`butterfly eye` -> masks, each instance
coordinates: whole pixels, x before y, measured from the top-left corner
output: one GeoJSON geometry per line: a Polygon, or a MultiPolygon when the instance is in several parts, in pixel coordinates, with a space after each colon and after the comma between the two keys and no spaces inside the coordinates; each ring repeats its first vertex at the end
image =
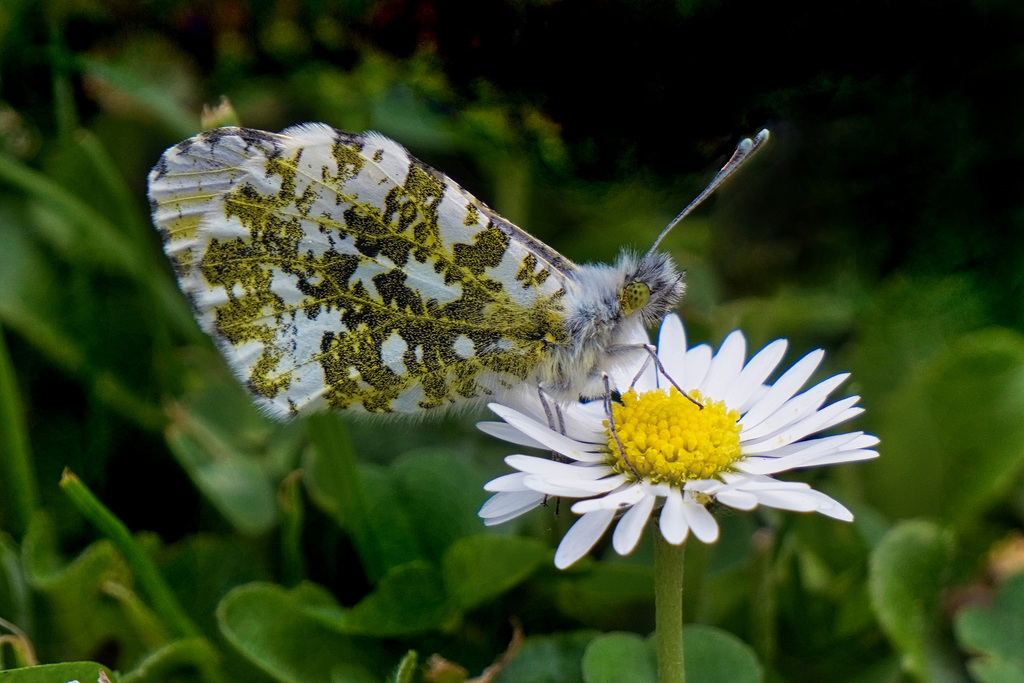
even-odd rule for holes
{"type": "Polygon", "coordinates": [[[624,314],[629,314],[640,309],[646,305],[650,299],[651,290],[647,284],[642,282],[630,282],[622,290],[620,294],[620,306],[624,314]]]}

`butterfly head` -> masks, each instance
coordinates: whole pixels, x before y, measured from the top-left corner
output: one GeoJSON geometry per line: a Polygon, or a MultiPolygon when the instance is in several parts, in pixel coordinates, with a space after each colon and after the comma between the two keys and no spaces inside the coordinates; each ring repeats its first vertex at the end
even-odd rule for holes
{"type": "Polygon", "coordinates": [[[624,265],[625,278],[619,293],[619,306],[624,318],[637,313],[645,326],[652,326],[676,306],[685,291],[685,285],[682,274],[667,254],[656,252],[649,254],[638,260],[633,256],[624,254],[620,262],[624,265]]]}

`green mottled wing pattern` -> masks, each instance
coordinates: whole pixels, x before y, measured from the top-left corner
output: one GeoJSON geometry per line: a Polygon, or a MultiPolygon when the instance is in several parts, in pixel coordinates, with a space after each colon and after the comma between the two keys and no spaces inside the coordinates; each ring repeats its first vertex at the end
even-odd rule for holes
{"type": "Polygon", "coordinates": [[[231,365],[265,408],[277,416],[330,407],[380,413],[416,413],[500,394],[534,377],[552,345],[565,344],[564,299],[576,266],[497,215],[448,178],[413,158],[398,144],[378,134],[350,135],[321,124],[306,124],[274,134],[249,129],[225,128],[205,132],[166,151],[149,178],[153,216],[184,292],[190,298],[201,326],[217,340],[231,365]]]}

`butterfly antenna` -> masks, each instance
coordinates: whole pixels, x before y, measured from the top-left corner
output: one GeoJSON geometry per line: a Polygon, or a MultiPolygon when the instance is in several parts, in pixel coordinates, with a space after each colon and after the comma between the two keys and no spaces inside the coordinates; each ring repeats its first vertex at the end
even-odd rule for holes
{"type": "Polygon", "coordinates": [[[763,129],[753,139],[747,138],[742,140],[732,156],[702,192],[674,218],[666,228],[662,231],[653,244],[647,254],[648,257],[653,253],[666,235],[695,209],[716,189],[742,165],[746,160],[769,139],[769,130],[763,129]]]}

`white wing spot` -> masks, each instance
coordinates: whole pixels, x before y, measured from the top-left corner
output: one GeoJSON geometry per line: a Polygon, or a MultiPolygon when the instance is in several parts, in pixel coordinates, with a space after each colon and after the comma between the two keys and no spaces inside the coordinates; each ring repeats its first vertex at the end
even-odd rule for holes
{"type": "Polygon", "coordinates": [[[439,277],[432,263],[420,263],[411,258],[402,269],[406,276],[406,284],[416,289],[420,294],[423,300],[434,299],[440,304],[447,304],[458,300],[463,294],[462,282],[447,283],[439,277]]]}
{"type": "Polygon", "coordinates": [[[408,346],[404,339],[396,332],[392,333],[381,345],[381,362],[397,375],[401,375],[406,373],[406,368],[402,357],[408,348],[408,346]]]}
{"type": "Polygon", "coordinates": [[[454,341],[453,346],[453,350],[459,357],[468,359],[475,356],[475,348],[471,339],[464,335],[459,335],[454,341]]]}
{"type": "Polygon", "coordinates": [[[362,283],[363,287],[369,292],[377,292],[377,300],[383,300],[381,296],[372,280],[373,277],[379,274],[386,273],[395,268],[394,264],[382,257],[380,261],[387,261],[384,263],[367,260],[361,260],[352,275],[349,283],[353,286],[358,282],[362,283]]]}

